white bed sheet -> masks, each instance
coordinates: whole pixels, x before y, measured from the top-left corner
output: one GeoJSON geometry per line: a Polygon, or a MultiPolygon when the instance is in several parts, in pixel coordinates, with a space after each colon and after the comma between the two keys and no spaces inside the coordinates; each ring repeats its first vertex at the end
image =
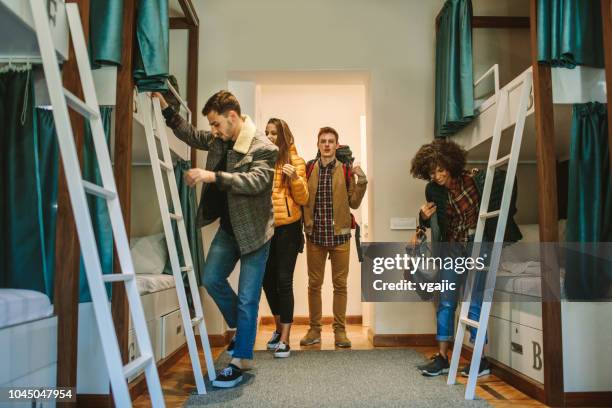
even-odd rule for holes
{"type": "Polygon", "coordinates": [[[47,295],[33,290],[0,288],[0,328],[16,325],[26,322],[48,317],[53,314],[53,307],[47,295]]]}
{"type": "MultiPolygon", "coordinates": [[[[496,280],[496,290],[528,296],[541,298],[541,285],[540,262],[534,261],[529,261],[525,262],[504,262],[500,264],[496,280]]],[[[561,289],[563,292],[563,276],[565,275],[563,267],[560,272],[561,278],[561,289]]]]}
{"type": "Polygon", "coordinates": [[[137,274],[136,277],[138,290],[140,295],[158,292],[166,289],[175,287],[175,283],[173,275],[159,274],[137,274]]]}

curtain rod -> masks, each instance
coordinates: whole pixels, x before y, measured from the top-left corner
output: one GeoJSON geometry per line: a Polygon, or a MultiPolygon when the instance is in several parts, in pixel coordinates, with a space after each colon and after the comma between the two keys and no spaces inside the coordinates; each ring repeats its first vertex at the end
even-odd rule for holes
{"type": "MultiPolygon", "coordinates": [[[[467,160],[466,163],[469,164],[488,164],[488,161],[486,160],[467,160]]],[[[519,159],[518,164],[537,164],[537,161],[535,160],[520,160],[519,159]]]]}
{"type": "Polygon", "coordinates": [[[19,56],[0,56],[0,63],[13,64],[29,64],[27,63],[34,64],[42,64],[42,60],[40,56],[35,57],[19,56]]]}

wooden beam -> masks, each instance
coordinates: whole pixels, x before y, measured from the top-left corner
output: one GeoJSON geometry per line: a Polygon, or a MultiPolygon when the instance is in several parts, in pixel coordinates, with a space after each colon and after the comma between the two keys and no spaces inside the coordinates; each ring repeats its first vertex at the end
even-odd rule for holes
{"type": "Polygon", "coordinates": [[[530,28],[530,21],[529,17],[519,17],[497,16],[472,16],[472,28],[496,28],[519,29],[526,29],[530,28]]]}
{"type": "MultiPolygon", "coordinates": [[[[59,164],[57,225],[56,236],[54,290],[54,311],[58,318],[57,351],[57,387],[76,387],[77,383],[78,320],[80,252],[78,238],[62,162],[59,164]]],[[[64,87],[79,97],[83,98],[82,90],[73,46],[70,41],[69,48],[69,58],[63,65],[62,74],[64,87]]],[[[82,151],[84,136],[84,117],[70,109],[69,113],[75,144],[80,163],[82,160],[82,151]]],[[[85,37],[87,42],[89,30],[89,0],[69,0],[68,2],[78,4],[85,37]]],[[[75,406],[75,403],[57,401],[57,407],[64,407],[75,406]]]]}
{"type": "Polygon", "coordinates": [[[550,406],[564,406],[563,358],[560,295],[560,276],[556,250],[553,243],[558,241],[558,219],[555,142],[551,70],[549,66],[538,63],[537,16],[537,0],[531,0],[531,49],[535,111],[537,165],[539,194],[538,199],[539,232],[541,244],[540,248],[542,271],[541,279],[544,368],[544,383],[545,403],[550,406]]]}
{"type": "MultiPolygon", "coordinates": [[[[135,19],[136,0],[124,0],[123,29],[124,44],[122,49],[121,64],[118,68],[116,90],[114,171],[118,194],[121,205],[127,235],[130,236],[132,144],[133,98],[134,83],[132,71],[132,58],[134,46],[136,40],[135,19]]],[[[121,355],[124,363],[128,363],[128,348],[129,314],[128,302],[125,288],[123,283],[114,283],[112,290],[112,313],[121,355]]],[[[121,273],[121,268],[115,250],[113,273],[121,273]]]]}
{"type": "Polygon", "coordinates": [[[172,29],[190,29],[194,27],[195,26],[191,25],[187,19],[183,17],[171,17],[169,20],[169,28],[172,29]]]}
{"type": "Polygon", "coordinates": [[[195,27],[199,27],[199,20],[196,12],[191,0],[179,0],[180,6],[186,18],[191,26],[195,27]]]}
{"type": "MultiPolygon", "coordinates": [[[[198,78],[199,33],[199,27],[194,27],[189,30],[188,47],[188,61],[187,84],[187,103],[189,108],[192,113],[191,121],[193,125],[197,127],[198,109],[197,103],[198,93],[198,78]]],[[[191,147],[191,157],[190,157],[192,168],[197,167],[197,150],[191,147]]]]}
{"type": "MultiPolygon", "coordinates": [[[[601,0],[602,21],[603,33],[603,40],[605,64],[606,77],[607,95],[611,95],[612,87],[612,0],[601,0]]],[[[612,104],[609,100],[607,105],[608,117],[608,133],[609,139],[610,159],[611,175],[612,173],[612,104]]]]}

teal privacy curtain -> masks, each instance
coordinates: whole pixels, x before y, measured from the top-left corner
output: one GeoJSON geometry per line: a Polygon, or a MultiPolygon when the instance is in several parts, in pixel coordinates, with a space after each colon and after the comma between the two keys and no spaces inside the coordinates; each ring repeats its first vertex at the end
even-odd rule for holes
{"type": "Polygon", "coordinates": [[[104,65],[121,65],[121,54],[123,46],[123,0],[90,0],[90,39],[89,43],[91,63],[94,68],[98,68],[104,65]]]}
{"type": "Polygon", "coordinates": [[[548,63],[554,66],[572,68],[578,65],[585,65],[600,68],[604,68],[602,18],[600,0],[538,0],[538,61],[548,63]]]}
{"type": "Polygon", "coordinates": [[[609,274],[612,270],[612,264],[596,257],[585,254],[593,251],[599,242],[612,242],[612,178],[610,174],[610,162],[608,136],[607,104],[594,103],[574,104],[570,151],[568,197],[568,206],[566,240],[571,246],[567,257],[565,291],[569,299],[580,300],[599,299],[605,296],[610,284],[609,274]]]}
{"type": "Polygon", "coordinates": [[[46,293],[52,300],[53,294],[53,278],[55,218],[55,201],[57,186],[57,147],[47,128],[38,135],[34,102],[34,95],[31,68],[17,71],[5,71],[0,74],[0,245],[0,286],[8,288],[29,289],[46,293]]]}
{"type": "Polygon", "coordinates": [[[43,223],[43,230],[45,253],[46,274],[45,278],[48,290],[53,291],[54,283],[55,253],[57,210],[57,202],[59,167],[59,148],[56,135],[52,110],[36,108],[37,124],[38,162],[41,200],[40,204],[43,223]]]}
{"type": "Polygon", "coordinates": [[[137,48],[135,56],[134,76],[139,92],[167,90],[165,81],[169,73],[169,27],[168,0],[139,0],[137,10],[137,48]]]}
{"type": "Polygon", "coordinates": [[[435,137],[444,137],[454,134],[474,119],[473,65],[472,58],[472,7],[471,0],[447,0],[441,11],[436,36],[436,73],[435,96],[435,137]]]}
{"type": "MultiPolygon", "coordinates": [[[[179,159],[174,167],[175,176],[180,200],[193,263],[194,271],[198,285],[200,285],[203,272],[205,259],[203,249],[203,242],[200,229],[196,225],[197,203],[195,189],[188,186],[184,180],[184,175],[191,167],[191,162],[179,159]]],[[[185,265],[180,244],[180,239],[176,222],[174,220],[173,225],[173,231],[178,251],[181,266],[185,265]]],[[[171,274],[172,272],[169,260],[166,265],[165,272],[171,274]]],[[[185,283],[187,289],[188,282],[185,276],[185,283]]]]}
{"type": "MultiPolygon", "coordinates": [[[[91,195],[87,195],[90,214],[95,235],[103,274],[109,274],[113,273],[113,239],[112,230],[108,213],[106,202],[103,198],[91,195]]],[[[83,150],[83,155],[82,174],[84,179],[101,186],[102,182],[96,158],[90,127],[86,123],[83,150]]],[[[79,300],[81,303],[86,302],[90,302],[91,298],[84,267],[83,259],[81,257],[80,269],[79,292],[79,300]]],[[[111,121],[112,107],[100,107],[107,144],[110,144],[111,121]]],[[[111,284],[106,284],[107,291],[110,296],[111,284]]]]}

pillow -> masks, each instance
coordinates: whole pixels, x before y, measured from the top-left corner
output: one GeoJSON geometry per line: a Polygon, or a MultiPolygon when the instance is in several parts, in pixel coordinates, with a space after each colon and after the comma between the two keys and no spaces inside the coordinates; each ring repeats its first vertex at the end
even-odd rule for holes
{"type": "Polygon", "coordinates": [[[161,274],[164,270],[168,255],[165,237],[163,233],[133,239],[131,249],[132,257],[136,274],[161,274]]]}

